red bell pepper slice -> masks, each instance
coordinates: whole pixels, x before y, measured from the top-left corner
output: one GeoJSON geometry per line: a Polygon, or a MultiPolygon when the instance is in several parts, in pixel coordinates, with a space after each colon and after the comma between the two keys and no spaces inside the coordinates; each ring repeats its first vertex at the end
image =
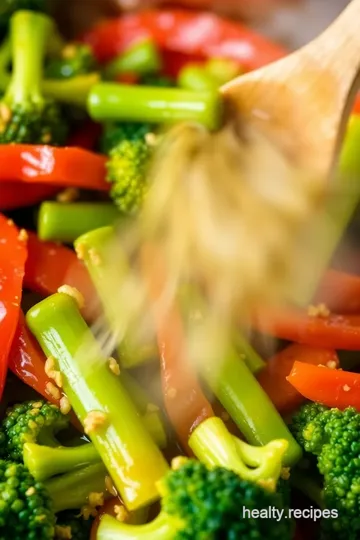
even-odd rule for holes
{"type": "Polygon", "coordinates": [[[45,356],[26,326],[25,317],[21,311],[14,338],[9,356],[9,368],[16,376],[26,384],[31,387],[48,400],[59,406],[59,400],[54,398],[51,394],[46,391],[46,387],[47,383],[52,382],[47,376],[45,372],[45,356]]]}
{"type": "Polygon", "coordinates": [[[0,338],[1,342],[0,355],[0,399],[3,392],[6,378],[8,363],[8,357],[15,333],[19,317],[25,263],[27,255],[26,241],[19,235],[19,231],[13,223],[4,216],[0,214],[0,338]]]}
{"type": "Polygon", "coordinates": [[[86,268],[82,261],[78,259],[74,251],[65,246],[50,242],[44,242],[38,239],[36,234],[29,232],[28,245],[28,257],[25,268],[24,286],[29,289],[42,295],[47,296],[56,293],[59,287],[65,284],[72,286],[79,290],[83,296],[85,301],[85,305],[82,311],[87,321],[92,321],[99,313],[99,304],[95,290],[86,268]]]}
{"type": "Polygon", "coordinates": [[[61,188],[46,185],[36,184],[26,184],[9,182],[0,183],[0,211],[6,211],[33,205],[45,199],[53,197],[61,188]]]}
{"type": "Polygon", "coordinates": [[[161,49],[204,58],[221,57],[235,60],[246,70],[252,70],[261,67],[282,57],[286,54],[284,48],[268,40],[239,22],[230,21],[208,12],[194,12],[183,10],[149,10],[134,14],[127,15],[101,22],[83,36],[83,40],[91,45],[97,58],[101,62],[107,62],[123,51],[133,42],[146,38],[152,38],[161,49]]]}
{"type": "Polygon", "coordinates": [[[304,399],[302,395],[287,381],[287,377],[291,371],[295,361],[302,362],[311,365],[323,365],[335,368],[339,367],[339,360],[334,350],[310,347],[305,345],[296,344],[292,344],[270,358],[265,366],[256,377],[270,398],[279,412],[283,415],[289,414],[293,412],[303,403],[304,399]]]}
{"type": "Polygon", "coordinates": [[[299,310],[290,308],[274,309],[264,309],[258,312],[253,320],[253,327],[262,333],[282,339],[308,345],[314,347],[324,347],[337,350],[360,350],[360,315],[345,315],[331,314],[327,317],[315,317],[309,316],[306,312],[299,310]]]}
{"type": "Polygon", "coordinates": [[[23,145],[11,144],[9,145],[0,145],[0,182],[24,182],[44,184],[55,186],[69,186],[102,191],[109,191],[109,185],[106,181],[106,157],[83,149],[71,147],[54,147],[43,145],[23,145]]]}
{"type": "Polygon", "coordinates": [[[331,270],[326,271],[321,281],[315,296],[314,303],[325,303],[330,310],[339,313],[360,313],[360,276],[346,273],[345,272],[329,269],[331,270]]]}
{"type": "Polygon", "coordinates": [[[157,251],[153,250],[150,246],[145,246],[142,251],[141,263],[142,273],[145,280],[152,309],[160,356],[160,364],[163,394],[165,407],[182,447],[191,454],[188,444],[189,437],[194,428],[204,420],[214,416],[213,409],[203,393],[195,373],[186,357],[184,332],[181,317],[175,306],[170,306],[165,315],[156,307],[163,291],[164,275],[164,269],[157,251]]]}
{"type": "Polygon", "coordinates": [[[324,367],[311,365],[296,361],[287,379],[291,385],[307,399],[320,403],[329,407],[335,407],[341,409],[351,406],[360,411],[360,374],[339,370],[335,370],[324,367]]]}

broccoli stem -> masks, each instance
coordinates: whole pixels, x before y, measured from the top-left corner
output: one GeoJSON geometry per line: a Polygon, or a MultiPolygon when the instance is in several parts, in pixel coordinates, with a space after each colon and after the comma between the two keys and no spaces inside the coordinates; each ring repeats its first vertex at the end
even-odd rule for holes
{"type": "Polygon", "coordinates": [[[322,488],[313,477],[308,475],[305,471],[294,468],[291,472],[290,479],[291,485],[296,489],[302,493],[318,506],[320,509],[324,509],[325,505],[323,499],[323,492],[322,488]]]}
{"type": "Polygon", "coordinates": [[[114,518],[106,514],[101,520],[97,535],[97,540],[172,540],[175,538],[177,531],[175,520],[171,520],[165,513],[161,513],[152,521],[144,525],[128,525],[120,522],[114,518]]]}
{"type": "Polygon", "coordinates": [[[101,413],[103,421],[98,427],[91,429],[89,435],[106,466],[118,491],[129,511],[151,503],[159,497],[156,484],[168,470],[168,466],[163,456],[147,431],[131,399],[118,378],[109,368],[108,361],[104,358],[97,342],[82,317],[73,298],[65,294],[54,294],[31,308],[26,317],[29,328],[34,334],[46,355],[54,357],[64,378],[63,388],[76,414],[84,426],[93,413],[101,413]]]}
{"type": "Polygon", "coordinates": [[[206,465],[211,467],[220,466],[231,470],[236,473],[243,479],[255,482],[261,480],[272,480],[274,490],[281,472],[283,456],[287,449],[289,443],[285,440],[274,440],[264,446],[260,447],[251,446],[231,434],[222,420],[216,417],[213,417],[206,420],[196,427],[189,439],[189,445],[196,457],[206,465]]]}
{"type": "Polygon", "coordinates": [[[69,79],[59,80],[53,80],[49,79],[43,80],[41,87],[44,95],[62,103],[70,105],[74,105],[85,108],[90,91],[94,85],[98,83],[100,79],[99,73],[95,72],[77,76],[69,79]]]}
{"type": "Polygon", "coordinates": [[[47,41],[48,41],[53,25],[52,19],[45,15],[29,11],[17,11],[11,19],[12,52],[13,66],[10,84],[5,95],[5,102],[20,104],[27,101],[30,96],[34,103],[42,103],[41,84],[43,73],[43,63],[47,41]],[[26,46],[31,42],[31,47],[26,46]]]}
{"type": "Polygon", "coordinates": [[[73,243],[76,238],[85,233],[94,229],[112,224],[120,217],[117,208],[110,203],[96,203],[88,202],[72,203],[66,204],[53,201],[46,201],[41,204],[38,216],[38,234],[41,240],[47,240],[58,241],[68,243],[73,243]]]}
{"type": "Polygon", "coordinates": [[[98,493],[104,493],[106,498],[111,497],[110,493],[106,491],[106,485],[105,481],[108,474],[106,469],[103,463],[96,463],[56,477],[44,482],[44,485],[48,491],[52,500],[53,506],[53,511],[57,513],[65,510],[78,509],[87,504],[88,500],[89,494],[93,492],[98,493]]]}
{"type": "Polygon", "coordinates": [[[229,59],[221,58],[212,58],[207,61],[204,67],[209,74],[217,80],[220,86],[228,82],[241,74],[242,70],[238,64],[234,61],[229,59]]]}
{"type": "Polygon", "coordinates": [[[218,90],[221,85],[211,74],[207,72],[203,66],[189,63],[183,67],[180,71],[178,75],[177,82],[179,87],[190,90],[195,91],[214,91],[218,90]]]}
{"type": "Polygon", "coordinates": [[[161,68],[161,59],[155,43],[151,40],[147,39],[142,41],[135,43],[124,52],[106,65],[103,71],[103,77],[107,80],[113,80],[118,76],[125,73],[132,73],[142,75],[159,72],[161,68]]]}
{"type": "Polygon", "coordinates": [[[285,439],[288,443],[288,448],[284,456],[284,464],[288,466],[294,465],[301,457],[302,452],[300,447],[293,437],[271,401],[245,363],[239,359],[234,349],[230,347],[226,357],[220,364],[215,358],[197,362],[201,375],[235,422],[246,439],[251,444],[265,445],[275,439],[285,439]]]}
{"type": "Polygon", "coordinates": [[[83,467],[95,463],[102,462],[99,454],[94,445],[90,443],[75,447],[59,447],[55,448],[33,443],[25,443],[23,453],[24,463],[36,480],[42,481],[58,474],[66,473],[76,468],[83,467]]]}
{"type": "Polygon", "coordinates": [[[245,338],[244,336],[237,332],[234,336],[234,345],[238,354],[242,357],[250,371],[255,375],[264,368],[266,364],[245,338]]]}
{"type": "MultiPolygon", "coordinates": [[[[114,239],[114,229],[110,227],[104,227],[88,233],[78,238],[74,244],[79,256],[83,259],[92,279],[102,304],[106,318],[115,336],[117,335],[120,305],[117,298],[113,291],[118,289],[128,270],[128,265],[119,241],[114,239]]],[[[145,363],[157,356],[157,348],[154,342],[145,342],[141,344],[135,339],[133,345],[131,335],[127,335],[125,344],[121,342],[118,348],[119,357],[124,368],[131,368],[145,363]]]]}
{"type": "Polygon", "coordinates": [[[176,88],[166,88],[125,85],[110,83],[99,83],[93,87],[89,95],[88,104],[88,112],[93,119],[101,121],[109,120],[113,121],[120,120],[142,121],[156,123],[174,123],[180,121],[195,121],[203,124],[211,130],[218,128],[222,121],[222,101],[220,93],[207,91],[199,92],[176,88]]]}
{"type": "Polygon", "coordinates": [[[144,425],[156,444],[161,449],[166,448],[167,444],[167,435],[161,415],[159,411],[147,411],[142,418],[144,425]]]}

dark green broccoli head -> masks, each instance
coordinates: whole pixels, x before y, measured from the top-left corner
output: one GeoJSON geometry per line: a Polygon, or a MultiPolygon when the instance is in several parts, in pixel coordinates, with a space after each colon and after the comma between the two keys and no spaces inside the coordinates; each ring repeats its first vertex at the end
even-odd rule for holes
{"type": "Polygon", "coordinates": [[[235,473],[220,467],[209,469],[203,464],[194,460],[188,460],[176,470],[171,471],[164,479],[161,486],[162,500],[162,508],[158,517],[150,524],[142,526],[133,526],[120,523],[110,517],[102,518],[98,534],[98,540],[104,540],[108,538],[133,538],[139,540],[143,537],[161,540],[172,538],[176,540],[233,540],[237,539],[250,540],[274,540],[278,538],[290,540],[292,533],[292,522],[288,519],[275,520],[264,516],[260,519],[246,515],[245,511],[263,510],[268,512],[269,507],[279,508],[279,496],[275,493],[265,490],[257,484],[243,480],[235,473]]]}
{"type": "Polygon", "coordinates": [[[360,414],[355,408],[348,408],[343,411],[335,408],[331,409],[315,404],[309,404],[304,406],[294,419],[293,424],[293,432],[298,441],[304,445],[305,450],[317,455],[319,473],[323,475],[324,488],[323,497],[325,508],[338,511],[338,519],[324,519],[322,523],[322,539],[327,540],[357,540],[360,536],[360,414]]]}
{"type": "Polygon", "coordinates": [[[51,500],[48,493],[42,485],[36,482],[27,470],[23,465],[0,460],[0,538],[4,540],[52,540],[54,537],[54,530],[55,518],[51,508],[51,500]]]}
{"type": "Polygon", "coordinates": [[[148,166],[152,153],[152,147],[147,143],[145,139],[140,140],[124,140],[111,150],[107,167],[107,180],[112,184],[110,194],[115,203],[123,214],[134,215],[140,208],[143,202],[147,189],[147,181],[146,174],[148,166]]]}
{"type": "Polygon", "coordinates": [[[63,117],[60,106],[54,101],[43,97],[41,90],[44,57],[47,43],[53,27],[53,20],[44,14],[27,11],[18,11],[11,17],[11,31],[12,55],[13,69],[10,82],[0,104],[0,143],[3,144],[12,142],[21,143],[61,145],[65,143],[68,129],[67,124],[63,117]]]}
{"type": "Polygon", "coordinates": [[[126,122],[122,122],[120,123],[109,123],[104,126],[102,137],[100,143],[100,149],[102,153],[109,154],[112,149],[125,140],[132,141],[138,141],[136,140],[144,141],[147,134],[154,132],[155,126],[148,123],[126,122]]]}
{"type": "Polygon", "coordinates": [[[46,67],[45,72],[45,77],[53,79],[65,79],[89,73],[95,70],[97,66],[95,57],[91,48],[89,45],[80,43],[69,43],[62,49],[60,57],[51,60],[46,67]]]}
{"type": "Polygon", "coordinates": [[[69,423],[68,417],[63,415],[59,409],[54,405],[45,401],[40,400],[38,401],[30,401],[19,404],[12,407],[7,411],[1,427],[2,435],[2,446],[6,457],[14,461],[23,462],[23,447],[25,443],[33,442],[50,446],[58,446],[59,444],[54,437],[56,433],[68,427],[69,423]]]}
{"type": "Polygon", "coordinates": [[[93,522],[94,521],[92,517],[86,520],[79,516],[79,512],[75,513],[70,511],[66,511],[58,514],[56,523],[55,532],[55,538],[63,539],[65,537],[71,538],[71,540],[89,540],[92,526],[93,522]]]}

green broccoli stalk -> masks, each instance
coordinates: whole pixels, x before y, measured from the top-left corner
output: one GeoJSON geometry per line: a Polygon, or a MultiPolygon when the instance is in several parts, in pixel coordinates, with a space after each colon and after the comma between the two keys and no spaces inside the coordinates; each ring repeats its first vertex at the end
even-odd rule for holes
{"type": "Polygon", "coordinates": [[[74,42],[72,43],[68,43],[63,46],[58,57],[50,60],[45,69],[45,77],[51,79],[67,79],[97,71],[97,63],[90,45],[74,42]]]}
{"type": "Polygon", "coordinates": [[[360,437],[360,413],[355,409],[350,407],[342,411],[336,408],[330,409],[316,403],[308,403],[302,407],[292,420],[291,428],[296,438],[306,451],[316,456],[318,469],[323,477],[323,490],[322,494],[323,506],[333,512],[338,512],[336,519],[322,519],[322,540],[355,540],[359,538],[360,532],[360,523],[358,510],[360,503],[360,468],[359,459],[360,437]]]}
{"type": "Polygon", "coordinates": [[[66,294],[59,293],[49,297],[33,307],[27,314],[27,323],[46,355],[54,358],[63,377],[63,388],[75,412],[100,455],[115,485],[127,507],[132,510],[148,504],[158,498],[156,482],[169,470],[165,459],[147,431],[134,404],[115,373],[111,371],[109,361],[104,357],[98,344],[82,317],[74,299],[66,294]]]}
{"type": "Polygon", "coordinates": [[[289,519],[276,520],[266,519],[255,519],[247,516],[244,511],[263,510],[271,506],[281,509],[281,499],[276,493],[268,492],[256,484],[239,478],[235,473],[223,468],[208,469],[205,465],[193,460],[186,460],[179,468],[170,472],[161,483],[162,500],[160,514],[149,524],[138,526],[133,526],[121,523],[109,516],[102,517],[96,540],[171,540],[190,540],[202,538],[209,538],[216,540],[258,538],[290,540],[292,533],[292,525],[289,519]]]}
{"type": "Polygon", "coordinates": [[[275,439],[285,439],[288,443],[288,447],[284,457],[284,466],[292,466],[301,458],[302,452],[301,448],[292,435],[284,421],[265,392],[260,385],[244,361],[239,357],[234,348],[230,347],[226,357],[219,363],[218,359],[211,356],[211,352],[209,349],[209,357],[202,359],[197,359],[197,365],[200,373],[212,391],[222,404],[237,425],[247,441],[251,444],[259,445],[265,445],[275,439]]]}
{"type": "Polygon", "coordinates": [[[99,83],[91,89],[88,100],[88,113],[95,120],[102,121],[117,120],[172,124],[181,121],[194,121],[202,124],[211,130],[219,128],[222,122],[222,99],[220,93],[211,91],[197,92],[176,88],[165,88],[136,85],[125,85],[113,83],[99,83]]]}
{"type": "Polygon", "coordinates": [[[80,515],[80,517],[73,512],[67,511],[60,513],[57,517],[55,529],[55,539],[63,540],[65,538],[71,538],[71,540],[89,540],[92,526],[93,524],[93,519],[90,515],[90,518],[85,520],[80,515]]]}
{"type": "Polygon", "coordinates": [[[23,465],[6,461],[0,460],[0,539],[25,540],[52,540],[54,536],[55,517],[53,512],[51,500],[45,487],[34,479],[23,465]]]}
{"type": "Polygon", "coordinates": [[[274,440],[263,446],[251,446],[230,433],[221,418],[214,417],[206,420],[196,427],[189,439],[189,446],[199,460],[209,467],[219,466],[224,467],[238,474],[242,479],[254,482],[266,483],[267,487],[275,489],[282,469],[282,460],[288,446],[288,442],[284,440],[274,440]]]}
{"type": "Polygon", "coordinates": [[[114,59],[109,62],[104,68],[103,73],[104,79],[109,80],[113,80],[117,77],[125,73],[131,73],[139,75],[142,75],[159,72],[161,69],[161,59],[155,43],[149,39],[145,39],[133,44],[126,50],[114,59]]]}
{"type": "MultiPolygon", "coordinates": [[[[116,339],[118,330],[119,312],[119,305],[117,297],[112,293],[119,288],[128,271],[128,263],[120,243],[115,238],[115,233],[113,227],[103,227],[103,228],[92,231],[78,238],[74,244],[78,255],[85,263],[100,299],[108,323],[116,339]]],[[[145,363],[157,357],[157,347],[155,342],[146,335],[140,335],[137,328],[131,328],[118,346],[118,353],[121,365],[125,368],[131,368],[145,363]]]]}
{"type": "Polygon", "coordinates": [[[0,143],[46,143],[54,145],[60,145],[65,143],[68,129],[58,105],[54,100],[43,97],[41,87],[43,75],[43,66],[46,44],[53,27],[53,20],[43,14],[27,11],[17,11],[11,19],[11,34],[13,69],[10,81],[0,105],[0,143]]]}

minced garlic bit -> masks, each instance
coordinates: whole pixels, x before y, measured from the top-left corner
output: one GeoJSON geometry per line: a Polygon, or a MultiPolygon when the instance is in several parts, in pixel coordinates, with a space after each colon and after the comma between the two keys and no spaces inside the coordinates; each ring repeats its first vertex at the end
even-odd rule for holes
{"type": "Polygon", "coordinates": [[[78,289],[75,288],[65,284],[58,288],[57,292],[60,293],[66,294],[70,296],[75,300],[78,305],[78,306],[81,310],[84,307],[85,301],[83,296],[78,289]]]}
{"type": "Polygon", "coordinates": [[[69,187],[59,193],[56,198],[58,202],[65,203],[70,203],[76,201],[79,197],[80,194],[78,189],[73,187],[69,187]]]}
{"type": "Polygon", "coordinates": [[[107,492],[114,496],[117,496],[117,491],[110,476],[106,476],[105,479],[105,485],[107,492]]]}
{"type": "Polygon", "coordinates": [[[257,483],[266,490],[271,491],[271,492],[275,491],[276,485],[275,480],[273,479],[266,479],[262,480],[259,480],[257,483]]]}
{"type": "Polygon", "coordinates": [[[330,314],[330,311],[324,303],[321,303],[315,306],[311,304],[308,308],[308,316],[311,317],[327,318],[330,314]]]}
{"type": "Polygon", "coordinates": [[[109,370],[117,376],[121,375],[120,374],[120,368],[118,362],[112,357],[110,357],[109,360],[109,370]]]}
{"type": "Polygon", "coordinates": [[[95,266],[99,266],[101,263],[101,258],[98,252],[93,248],[91,248],[88,253],[91,261],[95,266]]]}
{"type": "Polygon", "coordinates": [[[229,414],[225,411],[224,410],[221,414],[221,418],[224,422],[228,422],[230,418],[229,414]]]}
{"type": "Polygon", "coordinates": [[[85,521],[86,519],[86,521],[91,517],[96,517],[98,513],[99,512],[95,509],[97,508],[91,507],[90,505],[86,505],[81,508],[80,516],[82,516],[85,521]]]}
{"type": "Polygon", "coordinates": [[[60,410],[63,415],[68,415],[71,410],[71,405],[69,400],[66,396],[62,396],[60,400],[60,410]]]}
{"type": "Polygon", "coordinates": [[[52,370],[54,371],[49,371],[47,374],[50,379],[54,380],[55,384],[60,388],[62,388],[63,384],[63,379],[62,375],[60,371],[52,370]]]}
{"type": "Polygon", "coordinates": [[[28,240],[28,234],[26,230],[25,229],[21,229],[19,232],[18,237],[19,240],[25,242],[28,240]]]}
{"type": "Polygon", "coordinates": [[[117,520],[120,522],[124,522],[126,521],[128,517],[128,513],[126,509],[123,505],[115,505],[114,508],[115,515],[117,520]]]}
{"type": "Polygon", "coordinates": [[[337,363],[333,360],[326,362],[326,366],[331,369],[336,369],[337,365],[337,363]]]}
{"type": "Polygon", "coordinates": [[[9,122],[12,116],[12,113],[11,108],[4,103],[1,103],[0,108],[0,116],[2,121],[6,124],[9,122]]]}
{"type": "Polygon", "coordinates": [[[189,459],[183,456],[178,456],[174,458],[173,458],[171,462],[171,469],[175,471],[182,467],[188,460],[189,459]]]}
{"type": "Polygon", "coordinates": [[[177,396],[177,392],[176,388],[170,387],[172,388],[169,388],[167,392],[167,396],[171,399],[173,399],[177,396]]]}
{"type": "Polygon", "coordinates": [[[52,383],[50,382],[49,381],[46,385],[46,390],[50,396],[57,400],[61,398],[61,393],[59,388],[52,383]]]}
{"type": "Polygon", "coordinates": [[[344,384],[343,389],[345,392],[351,391],[349,390],[351,389],[350,386],[346,385],[345,385],[344,384]]]}
{"type": "Polygon", "coordinates": [[[56,525],[55,528],[55,538],[61,540],[71,540],[72,538],[72,534],[71,527],[69,526],[62,526],[56,525]]]}
{"type": "Polygon", "coordinates": [[[146,143],[150,146],[154,146],[157,144],[158,138],[156,134],[152,132],[150,132],[145,135],[145,139],[146,143]]]}
{"type": "Polygon", "coordinates": [[[45,144],[47,144],[51,142],[52,136],[50,132],[49,132],[47,133],[46,133],[42,136],[41,141],[45,144]]]}
{"type": "Polygon", "coordinates": [[[25,493],[26,496],[32,496],[36,493],[36,489],[34,487],[30,487],[25,493]]]}
{"type": "Polygon", "coordinates": [[[88,499],[89,505],[93,508],[99,507],[104,505],[104,493],[100,492],[91,492],[89,495],[88,499]]]}
{"type": "Polygon", "coordinates": [[[290,468],[288,467],[283,467],[281,470],[281,478],[284,480],[289,480],[290,476],[290,468]]]}
{"type": "Polygon", "coordinates": [[[99,411],[92,411],[87,414],[87,415],[84,421],[84,430],[86,434],[89,434],[95,431],[106,424],[108,417],[106,413],[99,411]]]}
{"type": "Polygon", "coordinates": [[[159,407],[156,404],[152,403],[148,403],[147,406],[147,412],[150,413],[154,413],[159,411],[159,407]]]}
{"type": "Polygon", "coordinates": [[[46,361],[45,364],[45,372],[47,376],[50,376],[55,370],[56,365],[55,360],[53,356],[49,356],[46,361]]]}
{"type": "Polygon", "coordinates": [[[76,247],[75,251],[76,251],[77,256],[80,260],[84,260],[87,253],[87,251],[86,247],[83,243],[79,243],[76,247]]]}
{"type": "Polygon", "coordinates": [[[62,50],[61,54],[63,59],[71,59],[75,57],[77,51],[75,45],[71,44],[67,44],[62,50]]]}

